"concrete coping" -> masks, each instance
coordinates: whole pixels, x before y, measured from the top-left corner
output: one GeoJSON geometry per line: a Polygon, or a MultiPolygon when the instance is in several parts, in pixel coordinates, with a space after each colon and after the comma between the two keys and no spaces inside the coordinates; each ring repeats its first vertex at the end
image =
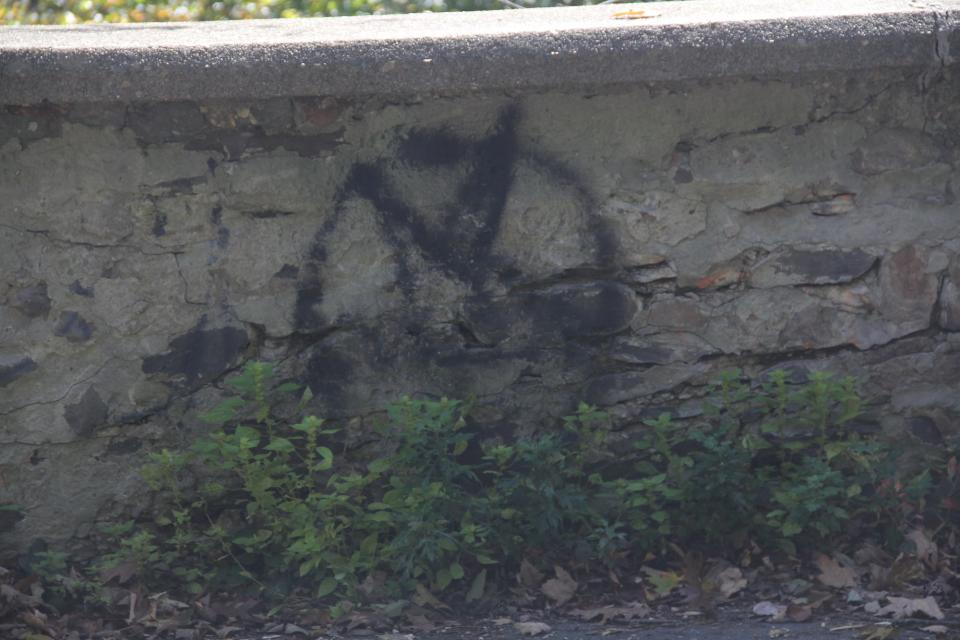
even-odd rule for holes
{"type": "Polygon", "coordinates": [[[779,77],[801,72],[869,70],[875,68],[942,68],[955,60],[950,51],[960,51],[960,0],[694,0],[690,1],[560,8],[337,18],[53,27],[0,27],[0,104],[72,102],[256,99],[289,96],[400,96],[601,86],[733,76],[779,77]]]}

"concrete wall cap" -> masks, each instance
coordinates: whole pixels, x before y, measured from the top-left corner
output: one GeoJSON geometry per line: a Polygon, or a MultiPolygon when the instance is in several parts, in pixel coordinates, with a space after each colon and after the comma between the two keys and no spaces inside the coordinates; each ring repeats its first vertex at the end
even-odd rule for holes
{"type": "Polygon", "coordinates": [[[887,67],[934,68],[953,63],[951,49],[960,51],[960,0],[806,0],[801,3],[785,0],[698,0],[679,2],[479,12],[281,20],[56,27],[0,27],[0,103],[254,99],[300,95],[340,96],[441,94],[453,95],[479,91],[569,88],[731,76],[780,76],[802,72],[845,71],[887,67]],[[643,11],[648,17],[617,17],[619,11],[643,11]]]}

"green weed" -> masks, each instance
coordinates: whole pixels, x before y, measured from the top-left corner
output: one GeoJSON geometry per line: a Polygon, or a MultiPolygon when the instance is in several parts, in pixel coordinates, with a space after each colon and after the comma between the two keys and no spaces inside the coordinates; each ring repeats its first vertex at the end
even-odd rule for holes
{"type": "Polygon", "coordinates": [[[895,457],[876,440],[862,436],[854,427],[862,405],[854,381],[818,372],[796,385],[780,370],[751,385],[738,370],[724,373],[711,391],[698,418],[678,422],[666,413],[614,438],[610,418],[584,403],[554,431],[516,440],[486,439],[470,418],[470,405],[455,400],[403,398],[388,407],[379,431],[383,453],[371,460],[345,448],[337,428],[303,411],[312,396],[291,384],[274,385],[271,366],[252,362],[229,384],[237,392],[202,417],[215,427],[184,452],[159,451],[143,471],[162,508],[153,521],[122,532],[105,564],[154,589],[176,587],[193,592],[244,588],[277,598],[296,592],[337,601],[394,601],[419,589],[460,594],[469,603],[514,574],[522,561],[616,571],[677,547],[730,556],[750,547],[793,555],[850,538],[859,528],[903,530],[906,520],[927,508],[926,499],[951,499],[957,483],[956,455],[926,482],[920,475],[909,484],[885,484],[895,457]]]}

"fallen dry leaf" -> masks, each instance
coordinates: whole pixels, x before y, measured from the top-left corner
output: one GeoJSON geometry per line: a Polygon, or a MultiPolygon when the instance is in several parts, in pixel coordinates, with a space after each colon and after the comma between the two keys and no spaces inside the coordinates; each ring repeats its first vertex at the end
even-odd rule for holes
{"type": "Polygon", "coordinates": [[[616,19],[646,19],[656,17],[660,14],[655,14],[642,10],[630,9],[614,13],[612,17],[616,19]]]}
{"type": "Polygon", "coordinates": [[[417,631],[424,632],[428,632],[436,630],[436,625],[428,618],[422,614],[406,614],[406,618],[417,631]]]}
{"type": "Polygon", "coordinates": [[[747,581],[744,577],[740,569],[735,567],[727,567],[714,576],[708,575],[706,579],[712,579],[717,585],[719,591],[724,598],[729,598],[736,593],[744,589],[747,585],[747,581]]]}
{"type": "Polygon", "coordinates": [[[555,566],[556,577],[546,581],[541,587],[541,591],[558,606],[562,606],[572,598],[578,588],[578,584],[569,573],[559,566],[555,566]]]}
{"type": "Polygon", "coordinates": [[[544,574],[538,570],[535,566],[526,559],[523,559],[517,577],[517,582],[522,586],[531,589],[537,589],[543,582],[545,578],[544,574]]]}
{"type": "Polygon", "coordinates": [[[799,578],[795,578],[781,584],[781,589],[787,594],[794,596],[799,596],[810,590],[814,586],[811,582],[799,578]]]}
{"type": "Polygon", "coordinates": [[[914,544],[916,551],[916,555],[929,569],[935,569],[939,566],[938,550],[937,546],[926,534],[922,529],[916,529],[907,534],[906,539],[910,541],[914,544]]]}
{"type": "Polygon", "coordinates": [[[932,625],[921,628],[921,630],[936,635],[946,635],[949,631],[948,627],[941,625],[932,625]]]}
{"type": "MultiPolygon", "coordinates": [[[[284,626],[283,633],[286,635],[309,635],[309,632],[305,629],[295,624],[291,623],[286,623],[284,626]]],[[[408,638],[412,640],[412,636],[408,635],[409,636],[404,636],[404,639],[408,638]]],[[[404,640],[399,638],[396,640],[404,640]]]]}
{"type": "Polygon", "coordinates": [[[807,605],[793,604],[789,604],[786,610],[786,617],[793,622],[804,622],[810,619],[812,616],[813,611],[811,607],[807,605]]]}
{"type": "Polygon", "coordinates": [[[890,555],[883,549],[872,543],[866,543],[854,553],[853,557],[857,565],[862,566],[866,566],[872,563],[883,565],[889,563],[891,559],[890,555]]]}
{"type": "Polygon", "coordinates": [[[787,610],[787,605],[781,605],[768,601],[761,601],[754,605],[752,611],[754,615],[770,618],[773,621],[784,620],[787,610]]]}
{"type": "Polygon", "coordinates": [[[651,608],[644,603],[638,602],[634,602],[623,606],[611,606],[583,609],[575,609],[569,613],[585,621],[592,621],[599,618],[602,625],[612,620],[630,621],[637,618],[642,618],[648,616],[651,612],[651,608]]]}
{"type": "Polygon", "coordinates": [[[645,573],[657,596],[662,597],[667,595],[681,583],[683,576],[675,572],[658,570],[644,565],[640,570],[645,573]]]}
{"type": "Polygon", "coordinates": [[[37,610],[31,611],[24,611],[19,614],[18,620],[37,631],[53,636],[57,636],[57,632],[47,623],[47,617],[41,612],[37,610]]]}
{"type": "Polygon", "coordinates": [[[818,580],[826,586],[836,588],[848,588],[857,586],[857,574],[855,570],[849,567],[844,567],[835,559],[820,553],[816,559],[816,563],[821,573],[817,576],[818,580]]]}
{"type": "Polygon", "coordinates": [[[519,622],[514,623],[514,627],[521,635],[536,636],[551,631],[552,629],[548,624],[540,622],[519,622]]]}
{"type": "Polygon", "coordinates": [[[875,601],[883,599],[887,595],[887,591],[874,591],[858,588],[854,588],[847,593],[846,600],[849,603],[856,603],[868,601],[875,601]]]}
{"type": "Polygon", "coordinates": [[[877,611],[877,615],[882,616],[892,615],[896,619],[908,617],[912,617],[918,614],[937,620],[941,620],[945,617],[935,599],[931,596],[921,599],[917,599],[889,596],[887,598],[888,604],[877,611]]]}
{"type": "Polygon", "coordinates": [[[891,626],[874,625],[872,626],[868,626],[858,633],[858,637],[862,640],[890,640],[896,637],[898,630],[891,626]]]}
{"type": "Polygon", "coordinates": [[[416,595],[413,596],[412,600],[418,605],[422,607],[432,607],[436,609],[444,609],[448,610],[451,608],[437,598],[425,587],[421,584],[416,584],[416,595]]]}
{"type": "Polygon", "coordinates": [[[908,584],[921,579],[924,575],[923,565],[918,557],[912,555],[900,554],[889,567],[881,567],[872,563],[870,567],[871,581],[871,588],[878,590],[889,589],[894,590],[901,589],[908,584]]]}
{"type": "Polygon", "coordinates": [[[827,591],[822,591],[812,590],[805,596],[806,604],[815,610],[825,603],[829,602],[834,598],[833,594],[827,591]]]}
{"type": "Polygon", "coordinates": [[[41,606],[41,599],[24,593],[10,585],[4,584],[0,584],[0,603],[6,605],[11,608],[32,608],[41,606]]]}
{"type": "MultiPolygon", "coordinates": [[[[389,628],[390,624],[382,614],[378,612],[372,612],[354,611],[339,620],[346,623],[346,627],[347,631],[353,632],[358,629],[373,630],[382,630],[385,628],[389,628]]],[[[279,632],[284,632],[284,627],[280,628],[279,632]]]]}

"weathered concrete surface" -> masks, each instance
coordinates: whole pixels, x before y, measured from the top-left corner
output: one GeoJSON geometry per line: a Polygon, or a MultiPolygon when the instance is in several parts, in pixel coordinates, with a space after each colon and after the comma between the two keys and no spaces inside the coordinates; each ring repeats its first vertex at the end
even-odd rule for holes
{"type": "Polygon", "coordinates": [[[960,418],[960,94],[956,65],[932,65],[932,47],[922,59],[892,67],[641,83],[593,89],[477,93],[443,98],[292,96],[253,100],[43,103],[0,107],[0,501],[24,505],[25,516],[2,540],[12,550],[38,535],[53,540],[87,535],[95,524],[145,508],[137,473],[145,452],[158,445],[187,442],[200,426],[196,415],[216,402],[224,376],[250,357],[277,361],[283,374],[312,387],[315,411],[338,420],[358,416],[358,434],[370,414],[405,392],[477,397],[478,427],[518,432],[549,425],[584,399],[605,406],[625,428],[668,407],[689,416],[709,379],[734,364],[755,375],[779,365],[801,372],[827,369],[859,376],[883,426],[897,434],[921,424],[925,435],[957,436],[960,418]]]}
{"type": "Polygon", "coordinates": [[[472,13],[189,24],[156,24],[125,28],[98,26],[39,28],[9,27],[0,32],[0,104],[126,100],[248,99],[321,94],[325,96],[451,94],[473,91],[589,86],[730,76],[781,75],[786,73],[928,66],[932,72],[954,61],[950,51],[960,51],[960,0],[806,0],[800,3],[789,0],[701,0],[637,5],[650,17],[637,20],[615,18],[627,5],[472,13]]]}

